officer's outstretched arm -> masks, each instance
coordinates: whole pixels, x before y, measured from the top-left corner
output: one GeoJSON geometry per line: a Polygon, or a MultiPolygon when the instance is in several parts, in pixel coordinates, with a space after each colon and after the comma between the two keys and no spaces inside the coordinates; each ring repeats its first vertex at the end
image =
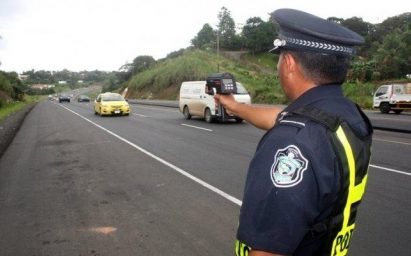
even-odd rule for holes
{"type": "Polygon", "coordinates": [[[218,94],[214,96],[216,101],[223,105],[227,112],[232,114],[245,120],[258,128],[265,130],[271,129],[274,125],[278,114],[281,112],[282,108],[276,107],[263,107],[255,106],[244,104],[238,102],[234,99],[233,95],[224,95],[218,94]]]}

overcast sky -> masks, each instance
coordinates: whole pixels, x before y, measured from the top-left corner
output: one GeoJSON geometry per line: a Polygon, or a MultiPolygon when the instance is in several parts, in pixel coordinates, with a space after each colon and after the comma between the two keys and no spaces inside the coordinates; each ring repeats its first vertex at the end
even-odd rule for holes
{"type": "Polygon", "coordinates": [[[169,53],[189,46],[191,40],[206,22],[215,27],[218,21],[217,15],[223,5],[227,7],[236,23],[244,24],[248,18],[257,16],[267,21],[271,12],[279,8],[293,8],[305,11],[324,18],[332,16],[346,18],[357,16],[368,22],[379,23],[388,17],[411,11],[411,1],[398,0],[382,1],[370,1],[352,0],[340,1],[274,0],[207,0],[203,1],[189,0],[150,0],[146,1],[136,0],[0,0],[0,70],[20,72],[33,69],[38,70],[61,70],[65,68],[73,71],[90,70],[118,70],[122,65],[140,55],[151,55],[156,59],[163,58],[169,53]]]}

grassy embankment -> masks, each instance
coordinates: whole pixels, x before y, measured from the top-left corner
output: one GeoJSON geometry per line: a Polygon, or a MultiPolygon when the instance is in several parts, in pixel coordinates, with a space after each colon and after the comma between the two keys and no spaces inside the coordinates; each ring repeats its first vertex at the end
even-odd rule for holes
{"type": "Polygon", "coordinates": [[[254,102],[267,103],[284,103],[284,97],[275,75],[271,72],[264,72],[262,66],[243,60],[234,60],[220,56],[219,58],[213,53],[202,51],[187,51],[185,54],[176,58],[166,60],[157,64],[152,68],[134,76],[128,83],[129,89],[127,97],[145,99],[149,98],[158,99],[169,99],[174,100],[178,99],[179,85],[184,81],[205,80],[207,74],[217,72],[218,64],[220,67],[220,72],[230,72],[245,86],[252,96],[254,102]]]}
{"type": "Polygon", "coordinates": [[[27,105],[32,104],[38,102],[46,97],[47,96],[31,96],[27,95],[24,97],[24,101],[14,102],[7,104],[0,108],[0,121],[1,121],[8,116],[13,113],[18,111],[23,108],[27,105]]]}
{"type": "MultiPolygon", "coordinates": [[[[230,72],[244,85],[251,94],[253,103],[278,104],[286,104],[287,100],[284,95],[279,83],[276,73],[277,56],[270,54],[260,54],[256,55],[248,54],[243,54],[236,57],[233,55],[229,58],[223,56],[224,54],[218,58],[216,53],[196,50],[187,50],[184,54],[176,58],[168,59],[156,64],[154,67],[132,77],[128,84],[129,89],[127,97],[141,99],[159,99],[178,100],[179,85],[184,81],[204,80],[208,73],[217,72],[218,63],[220,68],[220,72],[230,72]]],[[[367,83],[352,83],[345,83],[343,87],[345,95],[364,108],[371,108],[372,104],[372,94],[375,90],[382,82],[377,84],[367,83]]]]}

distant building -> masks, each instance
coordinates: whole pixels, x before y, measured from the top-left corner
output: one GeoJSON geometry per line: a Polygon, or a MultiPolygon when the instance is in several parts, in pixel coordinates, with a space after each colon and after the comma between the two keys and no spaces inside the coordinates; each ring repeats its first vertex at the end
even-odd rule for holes
{"type": "Polygon", "coordinates": [[[18,78],[22,81],[26,80],[29,76],[30,75],[18,74],[18,78]]]}
{"type": "Polygon", "coordinates": [[[32,89],[34,89],[41,90],[48,89],[48,85],[46,84],[33,84],[29,87],[32,89]]]}
{"type": "Polygon", "coordinates": [[[78,80],[77,83],[81,84],[85,81],[82,80],[78,80]]]}
{"type": "Polygon", "coordinates": [[[43,90],[51,88],[53,88],[56,86],[53,84],[33,84],[29,87],[32,89],[43,90]]]}
{"type": "Polygon", "coordinates": [[[58,81],[58,84],[67,84],[67,81],[66,81],[60,80],[62,81],[58,81]]]}

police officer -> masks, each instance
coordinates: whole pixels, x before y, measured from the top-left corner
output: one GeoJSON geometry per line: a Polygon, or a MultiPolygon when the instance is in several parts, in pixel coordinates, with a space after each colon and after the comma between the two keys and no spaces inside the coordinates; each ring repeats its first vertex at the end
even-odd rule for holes
{"type": "Polygon", "coordinates": [[[235,250],[237,256],[253,255],[346,255],[349,247],[355,226],[356,211],[364,193],[370,156],[372,130],[369,120],[356,105],[343,96],[341,85],[344,81],[348,70],[351,56],[355,53],[354,46],[363,43],[363,38],[354,32],[335,23],[298,10],[288,9],[279,9],[272,13],[280,28],[279,38],[275,39],[273,53],[280,53],[277,68],[281,85],[285,94],[291,102],[284,110],[277,108],[261,108],[237,103],[232,96],[216,95],[215,99],[221,103],[228,111],[267,131],[259,143],[254,156],[249,166],[240,215],[235,250]]]}

